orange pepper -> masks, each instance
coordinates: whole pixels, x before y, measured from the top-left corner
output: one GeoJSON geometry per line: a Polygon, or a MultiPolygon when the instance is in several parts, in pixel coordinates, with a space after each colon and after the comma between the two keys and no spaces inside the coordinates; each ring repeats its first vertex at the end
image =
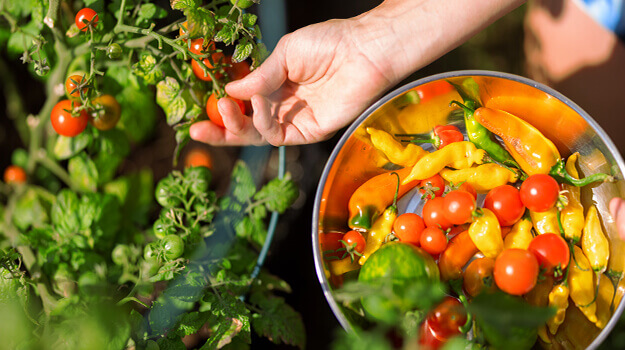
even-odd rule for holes
{"type": "Polygon", "coordinates": [[[450,280],[457,279],[462,276],[462,269],[473,256],[479,251],[470,236],[468,230],[465,230],[452,238],[448,243],[446,250],[440,255],[438,263],[441,275],[441,279],[445,281],[450,280]]]}

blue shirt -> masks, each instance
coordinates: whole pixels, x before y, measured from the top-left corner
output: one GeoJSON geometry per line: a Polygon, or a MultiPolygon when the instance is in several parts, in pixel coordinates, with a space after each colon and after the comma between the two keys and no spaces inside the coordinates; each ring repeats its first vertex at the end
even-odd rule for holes
{"type": "Polygon", "coordinates": [[[615,33],[621,40],[625,40],[625,0],[576,0],[574,1],[597,22],[607,29],[615,33]]]}

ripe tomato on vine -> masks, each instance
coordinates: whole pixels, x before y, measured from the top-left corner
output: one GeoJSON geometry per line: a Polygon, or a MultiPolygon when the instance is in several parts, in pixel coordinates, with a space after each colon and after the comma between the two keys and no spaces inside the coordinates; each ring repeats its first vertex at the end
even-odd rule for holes
{"type": "Polygon", "coordinates": [[[69,100],[60,100],[53,108],[50,117],[51,122],[54,129],[59,135],[70,137],[75,137],[84,131],[87,126],[89,120],[89,116],[85,110],[80,110],[77,116],[72,115],[72,111],[81,105],[77,102],[73,102],[69,100]]]}

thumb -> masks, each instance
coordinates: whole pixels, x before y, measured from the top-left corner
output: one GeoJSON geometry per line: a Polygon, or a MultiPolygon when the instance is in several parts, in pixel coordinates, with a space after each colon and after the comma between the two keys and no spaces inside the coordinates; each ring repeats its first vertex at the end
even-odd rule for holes
{"type": "Polygon", "coordinates": [[[614,218],[619,236],[623,240],[625,240],[625,200],[621,198],[613,198],[609,204],[609,208],[611,213],[614,218]]]}
{"type": "Polygon", "coordinates": [[[228,95],[243,100],[250,100],[252,96],[257,95],[268,96],[280,88],[285,81],[288,74],[285,57],[285,38],[283,37],[278,44],[276,48],[272,53],[260,66],[245,77],[245,78],[228,83],[225,88],[228,95]]]}

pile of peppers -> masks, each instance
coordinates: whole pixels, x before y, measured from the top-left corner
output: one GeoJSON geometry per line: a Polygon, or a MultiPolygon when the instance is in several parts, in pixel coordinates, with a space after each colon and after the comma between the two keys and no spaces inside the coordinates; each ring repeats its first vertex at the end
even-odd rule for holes
{"type": "MultiPolygon", "coordinates": [[[[554,143],[528,122],[507,112],[482,106],[477,95],[478,86],[470,77],[461,84],[450,82],[463,100],[450,103],[462,110],[466,137],[445,141],[434,131],[428,141],[411,134],[394,134],[371,127],[365,128],[374,148],[399,169],[386,172],[371,178],[354,191],[348,203],[348,227],[361,233],[367,243],[359,259],[347,258],[327,261],[328,268],[335,280],[348,272],[358,270],[377,249],[385,243],[399,239],[392,228],[398,215],[397,200],[434,176],[442,176],[448,189],[466,183],[481,194],[503,185],[519,186],[529,175],[546,174],[557,180],[561,190],[557,204],[545,211],[537,212],[528,209],[520,219],[510,226],[502,227],[493,212],[481,207],[471,220],[452,233],[450,229],[446,231],[448,241],[445,250],[434,257],[437,261],[441,279],[451,283],[463,280],[465,268],[474,260],[485,259],[492,265],[497,257],[506,249],[527,249],[536,236],[548,233],[557,233],[569,244],[570,260],[566,268],[551,276],[541,276],[532,290],[522,296],[529,304],[553,308],[555,312],[553,317],[537,330],[538,337],[543,344],[551,344],[570,309],[574,307],[580,310],[586,319],[600,329],[606,326],[615,308],[616,287],[623,274],[607,270],[610,256],[609,244],[596,207],[592,205],[586,208],[582,205],[580,187],[615,180],[609,174],[599,173],[580,178],[576,166],[579,156],[577,152],[563,159],[554,143]],[[434,151],[427,151],[419,145],[433,139],[434,151]]],[[[465,289],[459,293],[469,301],[473,295],[465,289]]]]}

